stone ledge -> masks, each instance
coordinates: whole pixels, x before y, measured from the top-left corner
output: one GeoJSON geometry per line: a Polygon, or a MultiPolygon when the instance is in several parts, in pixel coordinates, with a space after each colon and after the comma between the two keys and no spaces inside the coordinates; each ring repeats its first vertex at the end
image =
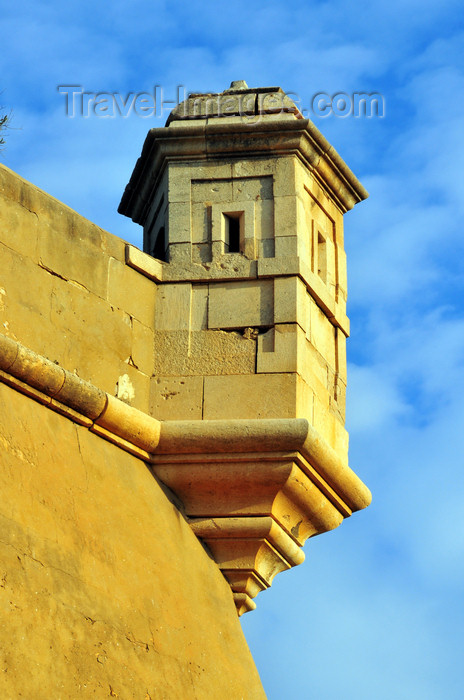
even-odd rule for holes
{"type": "Polygon", "coordinates": [[[149,254],[143,252],[134,245],[126,243],[125,248],[125,256],[126,264],[140,272],[145,276],[152,280],[160,282],[163,280],[163,263],[159,261],[149,254]]]}
{"type": "Polygon", "coordinates": [[[253,597],[269,586],[276,574],[302,562],[305,557],[300,548],[307,538],[334,528],[353,512],[368,506],[371,497],[368,489],[305,419],[222,420],[160,421],[124,403],[13,340],[0,334],[0,380],[12,387],[150,464],[153,473],[170,488],[181,501],[193,530],[207,545],[231,586],[239,614],[254,608],[253,597]]]}

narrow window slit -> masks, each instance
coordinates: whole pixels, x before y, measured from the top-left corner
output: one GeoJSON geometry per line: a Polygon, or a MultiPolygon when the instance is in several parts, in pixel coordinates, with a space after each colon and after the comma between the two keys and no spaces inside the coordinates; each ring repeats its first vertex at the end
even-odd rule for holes
{"type": "Polygon", "coordinates": [[[236,214],[224,214],[225,222],[225,253],[237,253],[241,252],[241,212],[236,214]]]}

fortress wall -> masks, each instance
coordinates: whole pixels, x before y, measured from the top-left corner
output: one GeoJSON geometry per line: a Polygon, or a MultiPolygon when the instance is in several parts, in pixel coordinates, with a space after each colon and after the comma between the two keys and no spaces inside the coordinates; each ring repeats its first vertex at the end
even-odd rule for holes
{"type": "Polygon", "coordinates": [[[1,655],[0,695],[4,699],[23,697],[36,700],[115,697],[138,700],[183,698],[264,698],[259,679],[241,631],[229,585],[144,462],[0,382],[0,479],[2,498],[0,509],[0,563],[1,655]]]}
{"type": "MultiPolygon", "coordinates": [[[[230,587],[179,511],[143,461],[0,381],[0,547],[1,553],[0,576],[0,696],[6,700],[24,697],[39,700],[81,697],[156,700],[176,698],[261,698],[265,696],[239,624],[230,587]]],[[[147,411],[156,284],[124,265],[124,243],[81,217],[5,168],[0,166],[0,331],[113,395],[123,374],[125,391],[135,390],[131,405],[147,411]]]]}
{"type": "Polygon", "coordinates": [[[155,312],[156,284],[125,265],[124,241],[104,231],[5,167],[0,165],[0,331],[106,391],[121,398],[137,408],[148,411],[150,378],[154,362],[153,324],[155,312]]]}

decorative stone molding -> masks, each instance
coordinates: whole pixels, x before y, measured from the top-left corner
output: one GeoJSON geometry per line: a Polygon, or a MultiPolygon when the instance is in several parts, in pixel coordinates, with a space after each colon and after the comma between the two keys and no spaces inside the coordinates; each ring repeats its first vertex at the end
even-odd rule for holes
{"type": "Polygon", "coordinates": [[[262,155],[272,153],[281,156],[294,154],[313,172],[322,186],[329,191],[344,213],[369,195],[336,151],[309,119],[295,118],[248,123],[239,117],[228,118],[220,117],[211,122],[207,118],[178,122],[177,127],[169,126],[151,129],[148,133],[143,149],[121,201],[118,211],[143,225],[146,219],[151,195],[168,159],[204,159],[262,155]]]}
{"type": "Polygon", "coordinates": [[[239,614],[254,608],[253,598],[270,584],[276,574],[302,562],[304,557],[301,547],[307,538],[338,526],[344,518],[367,506],[371,500],[369,490],[317,433],[305,419],[288,419],[185,421],[159,421],[111,396],[9,338],[0,334],[0,380],[146,461],[156,476],[168,486],[182,502],[193,530],[206,544],[231,586],[239,614]]]}

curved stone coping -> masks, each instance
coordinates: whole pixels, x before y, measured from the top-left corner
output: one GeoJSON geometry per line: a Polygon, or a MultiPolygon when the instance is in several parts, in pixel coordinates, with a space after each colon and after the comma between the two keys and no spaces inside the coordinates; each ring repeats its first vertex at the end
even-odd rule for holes
{"type": "Polygon", "coordinates": [[[371,501],[371,492],[351,469],[339,458],[337,454],[315,430],[306,419],[257,419],[251,420],[172,421],[163,422],[157,454],[233,453],[299,451],[323,479],[327,481],[342,498],[353,512],[367,507],[371,501]]]}
{"type": "Polygon", "coordinates": [[[41,393],[43,402],[58,410],[57,402],[85,417],[95,426],[145,451],[150,455],[180,455],[184,454],[268,452],[297,451],[303,456],[354,512],[366,507],[371,501],[370,491],[356,475],[305,419],[283,419],[168,421],[161,422],[143,412],[128,405],[17,342],[0,334],[0,370],[12,376],[41,393]]]}
{"type": "Polygon", "coordinates": [[[0,334],[0,370],[14,377],[42,394],[41,402],[59,410],[58,403],[68,407],[97,426],[148,452],[153,452],[159,443],[160,427],[159,421],[113,397],[88,382],[6,336],[0,334]]]}

